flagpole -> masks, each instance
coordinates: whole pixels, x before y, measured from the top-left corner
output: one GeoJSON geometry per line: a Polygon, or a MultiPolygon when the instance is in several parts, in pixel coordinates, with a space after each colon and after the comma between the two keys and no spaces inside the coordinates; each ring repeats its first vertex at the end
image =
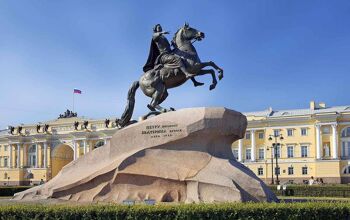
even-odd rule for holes
{"type": "Polygon", "coordinates": [[[73,90],[73,112],[74,114],[74,109],[75,105],[74,107],[75,98],[75,94],[73,90]]]}

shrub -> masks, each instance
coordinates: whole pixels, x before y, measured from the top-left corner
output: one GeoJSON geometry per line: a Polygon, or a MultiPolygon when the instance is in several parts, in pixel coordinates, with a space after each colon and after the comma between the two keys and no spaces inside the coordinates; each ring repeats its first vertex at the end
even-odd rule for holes
{"type": "MultiPolygon", "coordinates": [[[[292,196],[313,197],[350,197],[350,186],[346,185],[315,185],[311,186],[305,185],[288,185],[285,194],[287,196],[292,196]]],[[[270,188],[277,196],[282,195],[283,191],[281,190],[277,190],[277,186],[270,186],[270,188]]]]}
{"type": "Polygon", "coordinates": [[[164,220],[171,219],[266,219],[349,219],[350,208],[350,204],[346,203],[249,203],[222,203],[218,204],[163,205],[163,204],[153,206],[141,205],[128,206],[122,205],[85,205],[81,206],[53,205],[24,205],[16,204],[14,205],[0,206],[0,219],[150,219],[160,219],[164,220]]]}
{"type": "Polygon", "coordinates": [[[0,187],[0,196],[13,196],[15,193],[23,191],[28,189],[32,187],[30,186],[7,186],[5,187],[0,187]]]}

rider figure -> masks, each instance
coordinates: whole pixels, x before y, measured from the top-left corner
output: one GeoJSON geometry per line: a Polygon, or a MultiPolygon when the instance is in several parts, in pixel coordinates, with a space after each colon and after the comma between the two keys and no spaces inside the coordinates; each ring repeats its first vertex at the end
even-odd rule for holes
{"type": "MultiPolygon", "coordinates": [[[[164,66],[170,68],[179,68],[186,76],[186,78],[191,78],[191,79],[195,86],[200,86],[205,84],[198,82],[194,79],[195,75],[188,72],[183,61],[180,57],[173,54],[169,42],[165,36],[163,35],[168,34],[170,33],[168,32],[163,32],[162,28],[160,24],[157,24],[153,29],[152,43],[154,43],[159,51],[159,56],[156,52],[157,57],[154,63],[154,67],[155,69],[159,69],[163,67],[164,66]]],[[[151,51],[152,50],[152,46],[151,44],[151,51]]],[[[152,51],[150,53],[151,56],[152,51]]],[[[150,61],[150,56],[149,58],[150,61]]]]}

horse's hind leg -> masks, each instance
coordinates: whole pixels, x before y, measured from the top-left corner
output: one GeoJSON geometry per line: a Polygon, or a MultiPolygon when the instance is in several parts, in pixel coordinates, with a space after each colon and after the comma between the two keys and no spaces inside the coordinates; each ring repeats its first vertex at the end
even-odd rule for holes
{"type": "Polygon", "coordinates": [[[167,91],[164,84],[162,83],[157,83],[157,84],[155,87],[155,91],[152,96],[152,100],[148,107],[151,111],[155,111],[156,109],[162,112],[166,112],[167,110],[158,105],[160,104],[165,100],[168,95],[167,91]]]}

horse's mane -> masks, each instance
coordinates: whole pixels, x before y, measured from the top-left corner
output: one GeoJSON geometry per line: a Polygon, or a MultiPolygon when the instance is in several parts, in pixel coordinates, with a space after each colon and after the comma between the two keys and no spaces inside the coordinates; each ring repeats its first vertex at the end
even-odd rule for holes
{"type": "Polygon", "coordinates": [[[175,47],[173,48],[178,48],[178,47],[176,43],[176,39],[177,35],[182,29],[182,27],[180,28],[176,31],[172,40],[172,45],[175,47]]]}

